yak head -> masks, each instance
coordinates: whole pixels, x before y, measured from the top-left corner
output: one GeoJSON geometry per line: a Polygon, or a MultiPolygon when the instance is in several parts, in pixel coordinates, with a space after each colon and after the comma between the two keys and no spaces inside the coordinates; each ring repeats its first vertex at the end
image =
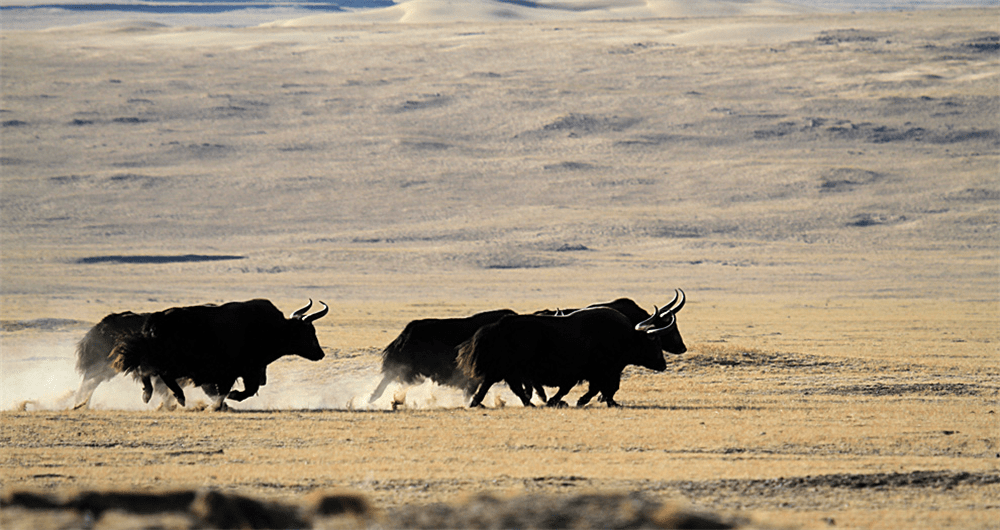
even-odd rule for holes
{"type": "Polygon", "coordinates": [[[636,331],[644,332],[658,340],[663,351],[674,354],[682,354],[688,351],[677,328],[676,314],[683,308],[686,301],[686,296],[682,290],[676,288],[674,299],[662,309],[654,307],[653,315],[635,326],[636,331]]]}
{"type": "Polygon", "coordinates": [[[298,355],[312,361],[317,361],[323,359],[325,355],[317,339],[315,329],[312,322],[326,315],[329,311],[329,307],[322,301],[318,302],[323,305],[323,309],[311,314],[306,314],[313,304],[310,298],[309,304],[291,314],[284,324],[286,332],[283,334],[284,348],[288,353],[298,355]]]}

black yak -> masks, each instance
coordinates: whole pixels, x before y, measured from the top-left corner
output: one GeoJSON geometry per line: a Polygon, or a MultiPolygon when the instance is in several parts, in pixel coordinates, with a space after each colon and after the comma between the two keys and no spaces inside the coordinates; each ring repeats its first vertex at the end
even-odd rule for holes
{"type": "Polygon", "coordinates": [[[241,401],[254,395],[266,381],[266,366],[284,355],[298,355],[315,362],[325,357],[311,322],[327,314],[329,306],[313,314],[305,315],[313,303],[296,311],[287,319],[270,301],[257,299],[244,302],[172,308],[147,315],[140,333],[129,335],[115,345],[110,355],[114,358],[112,365],[116,371],[135,374],[142,378],[145,400],[152,391],[151,379],[157,375],[167,386],[181,405],[186,404],[181,384],[189,381],[217,398],[212,409],[223,408],[225,398],[241,401]],[[243,379],[244,391],[231,391],[237,378],[243,379]]]}
{"type": "Polygon", "coordinates": [[[404,329],[382,352],[382,379],[368,401],[373,402],[380,398],[390,383],[396,381],[408,384],[413,384],[425,378],[429,378],[436,383],[460,388],[470,395],[475,388],[475,383],[469,380],[456,366],[457,346],[467,340],[482,326],[495,322],[505,316],[517,314],[509,308],[478,313],[465,318],[424,319],[412,321],[406,325],[404,329]]]}
{"type": "MultiPolygon", "coordinates": [[[[76,369],[82,376],[82,382],[74,398],[74,409],[87,408],[97,387],[121,373],[112,365],[115,358],[112,352],[116,346],[130,337],[141,334],[145,322],[150,313],[123,312],[110,314],[105,317],[89,331],[77,345],[77,354],[76,369]]],[[[148,403],[154,392],[163,397],[166,403],[173,401],[173,394],[163,380],[155,376],[144,378],[138,373],[133,372],[133,377],[143,385],[143,401],[148,403]]],[[[213,384],[202,389],[212,398],[218,398],[213,384]]],[[[178,383],[182,386],[191,382],[183,381],[178,383]]],[[[266,374],[261,373],[261,377],[265,378],[266,374]]]]}
{"type": "MultiPolygon", "coordinates": [[[[586,308],[606,307],[613,309],[624,315],[638,330],[661,329],[658,335],[663,351],[674,354],[681,354],[686,352],[686,348],[675,324],[676,313],[684,306],[686,298],[682,290],[675,290],[675,297],[662,310],[654,306],[654,314],[650,314],[629,298],[622,298],[609,302],[593,304],[586,308]]],[[[548,310],[537,311],[535,315],[543,315],[566,316],[581,309],[561,309],[556,311],[548,310]]],[[[531,388],[533,387],[543,401],[547,399],[541,384],[525,385],[524,391],[531,399],[531,388]]]]}
{"type": "Polygon", "coordinates": [[[503,380],[526,406],[531,406],[530,396],[524,388],[530,384],[560,387],[558,392],[546,402],[551,406],[563,405],[562,399],[578,382],[587,381],[591,384],[588,392],[578,400],[577,406],[585,405],[599,391],[609,406],[618,406],[613,397],[620,385],[620,376],[626,365],[634,364],[662,372],[667,366],[662,351],[678,354],[687,351],[676,328],[676,314],[685,302],[683,291],[678,291],[673,302],[665,310],[657,310],[645,320],[635,323],[619,311],[605,307],[586,308],[565,316],[525,315],[508,316],[479,329],[472,338],[460,346],[457,362],[468,378],[482,382],[469,406],[479,406],[492,385],[503,380]]]}

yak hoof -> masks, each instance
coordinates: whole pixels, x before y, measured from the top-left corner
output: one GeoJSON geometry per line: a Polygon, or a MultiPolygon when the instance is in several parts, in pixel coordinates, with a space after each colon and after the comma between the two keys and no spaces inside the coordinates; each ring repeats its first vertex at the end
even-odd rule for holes
{"type": "Polygon", "coordinates": [[[609,408],[616,407],[621,407],[621,405],[612,399],[608,398],[606,401],[609,408]]]}
{"type": "Polygon", "coordinates": [[[150,400],[152,395],[152,392],[148,391],[144,391],[142,397],[144,403],[149,403],[150,400]]]}
{"type": "Polygon", "coordinates": [[[546,404],[547,407],[560,408],[564,408],[568,407],[568,405],[565,401],[561,400],[557,401],[549,400],[546,404]]]}

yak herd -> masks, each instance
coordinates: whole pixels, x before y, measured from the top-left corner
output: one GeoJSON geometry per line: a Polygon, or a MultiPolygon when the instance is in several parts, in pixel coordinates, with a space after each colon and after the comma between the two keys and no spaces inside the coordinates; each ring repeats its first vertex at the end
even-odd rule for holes
{"type": "MultiPolygon", "coordinates": [[[[473,407],[480,405],[492,385],[504,381],[525,406],[532,406],[533,393],[549,406],[567,406],[563,399],[575,385],[585,382],[590,386],[576,404],[582,407],[597,395],[610,407],[619,405],[614,399],[625,366],[636,365],[657,371],[666,370],[664,353],[683,354],[687,349],[677,328],[677,316],[687,298],[679,288],[670,303],[649,313],[628,298],[573,309],[519,314],[507,309],[483,312],[463,318],[413,320],[382,352],[382,379],[368,400],[374,403],[392,382],[414,384],[426,379],[463,390],[473,407]],[[555,394],[548,398],[544,387],[557,387],[555,394]]],[[[88,331],[77,347],[77,369],[84,377],[75,397],[75,408],[87,408],[97,386],[119,374],[129,374],[141,382],[143,401],[148,403],[154,392],[185,406],[184,385],[198,386],[213,399],[211,410],[225,409],[227,400],[242,401],[256,394],[266,382],[266,366],[281,357],[294,354],[316,362],[325,357],[312,323],[330,312],[328,306],[309,314],[313,301],[286,317],[270,301],[258,299],[243,302],[171,308],[153,313],[117,313],[108,315],[88,331]],[[243,390],[233,390],[237,379],[243,382],[243,390]]]]}

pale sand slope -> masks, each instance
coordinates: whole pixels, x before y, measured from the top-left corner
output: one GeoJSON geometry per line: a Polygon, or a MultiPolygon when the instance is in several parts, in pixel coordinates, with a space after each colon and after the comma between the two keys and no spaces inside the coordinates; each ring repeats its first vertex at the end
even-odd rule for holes
{"type": "MultiPolygon", "coordinates": [[[[671,1],[652,1],[560,0],[533,2],[502,0],[412,0],[392,3],[391,8],[368,7],[386,2],[367,2],[362,0],[326,5],[331,11],[317,11],[305,8],[306,3],[243,5],[241,9],[227,10],[227,6],[200,12],[203,6],[178,4],[171,10],[162,5],[157,12],[138,15],[120,10],[9,9],[4,12],[4,30],[39,29],[63,26],[135,20],[137,16],[172,26],[202,26],[243,27],[261,24],[276,25],[340,25],[349,23],[392,22],[413,23],[584,20],[619,20],[673,17],[757,15],[786,15],[820,10],[770,0],[726,1],[714,0],[685,2],[671,1]],[[342,11],[332,11],[337,6],[342,11]]],[[[51,3],[41,0],[18,0],[17,6],[35,6],[51,3]]],[[[111,4],[128,2],[112,0],[111,4]]]]}
{"type": "Polygon", "coordinates": [[[751,15],[786,15],[817,10],[775,1],[731,1],[719,0],[692,2],[669,0],[639,0],[619,1],[597,0],[554,0],[538,2],[510,2],[498,0],[470,0],[459,2],[448,0],[408,0],[387,8],[359,10],[319,15],[278,23],[276,25],[326,25],[356,22],[393,22],[416,23],[585,20],[619,20],[676,17],[709,17],[751,15]]]}
{"type": "Polygon", "coordinates": [[[160,308],[165,305],[268,295],[289,306],[307,297],[365,302],[473,299],[488,307],[569,304],[627,294],[660,304],[674,286],[686,287],[694,301],[778,293],[812,298],[890,296],[993,300],[996,294],[997,94],[996,11],[957,10],[940,12],[603,22],[378,25],[198,30],[137,25],[4,34],[3,38],[3,318],[61,316],[93,321],[110,310],[160,308]],[[246,256],[244,260],[160,265],[80,264],[74,260],[102,255],[192,253],[246,256]],[[761,22],[779,36],[766,44],[702,43],[716,29],[761,22]]]}

